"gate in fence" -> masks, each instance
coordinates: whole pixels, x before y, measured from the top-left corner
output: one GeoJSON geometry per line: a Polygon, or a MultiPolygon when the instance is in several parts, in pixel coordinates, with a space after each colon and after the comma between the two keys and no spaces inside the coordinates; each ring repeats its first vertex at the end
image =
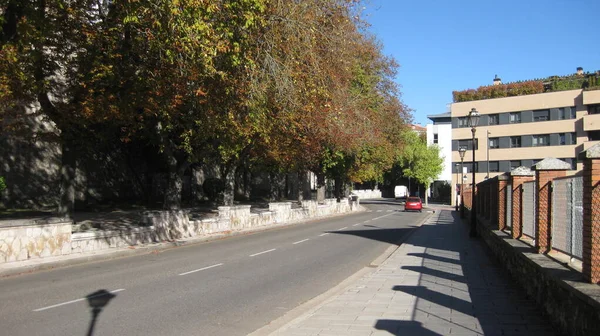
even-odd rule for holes
{"type": "Polygon", "coordinates": [[[531,181],[523,183],[522,205],[523,227],[523,233],[530,237],[535,238],[535,230],[536,198],[536,181],[531,181]]]}
{"type": "Polygon", "coordinates": [[[563,252],[577,258],[581,259],[583,250],[582,244],[583,224],[583,177],[567,177],[553,180],[552,199],[552,248],[563,252]]]}
{"type": "Polygon", "coordinates": [[[506,204],[505,202],[506,210],[505,212],[506,216],[506,225],[508,228],[512,228],[512,184],[508,184],[506,188],[506,204]]]}

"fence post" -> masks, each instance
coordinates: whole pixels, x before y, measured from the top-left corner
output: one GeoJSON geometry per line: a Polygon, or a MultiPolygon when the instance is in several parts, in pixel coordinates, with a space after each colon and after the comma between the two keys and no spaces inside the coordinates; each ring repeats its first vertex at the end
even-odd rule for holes
{"type": "Polygon", "coordinates": [[[517,239],[521,237],[523,229],[522,210],[522,186],[524,182],[534,181],[534,172],[528,167],[521,166],[511,171],[512,185],[512,197],[513,195],[512,204],[512,238],[517,239]]]}
{"type": "Polygon", "coordinates": [[[600,144],[597,144],[579,154],[579,159],[583,161],[583,255],[582,272],[586,281],[596,284],[600,283],[600,144]]]}
{"type": "Polygon", "coordinates": [[[566,176],[566,170],[571,169],[571,164],[555,158],[546,158],[533,166],[536,176],[537,185],[536,206],[537,212],[535,215],[536,228],[535,233],[535,246],[538,253],[547,253],[551,251],[552,222],[552,204],[551,200],[552,194],[552,181],[556,178],[566,176]]]}
{"type": "Polygon", "coordinates": [[[507,174],[503,174],[498,176],[497,177],[497,192],[496,196],[497,214],[498,212],[497,221],[497,226],[498,230],[505,230],[507,221],[506,214],[506,206],[507,190],[509,178],[507,174]]]}

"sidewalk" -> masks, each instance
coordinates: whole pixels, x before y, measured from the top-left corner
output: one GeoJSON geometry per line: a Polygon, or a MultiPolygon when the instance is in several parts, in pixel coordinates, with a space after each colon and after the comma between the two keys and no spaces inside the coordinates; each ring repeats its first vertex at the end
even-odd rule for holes
{"type": "Polygon", "coordinates": [[[426,335],[555,335],[553,328],[537,308],[513,282],[485,249],[480,240],[468,238],[468,226],[462,223],[454,211],[442,210],[436,212],[422,227],[417,229],[383,264],[354,281],[340,292],[282,327],[270,335],[426,335]]]}

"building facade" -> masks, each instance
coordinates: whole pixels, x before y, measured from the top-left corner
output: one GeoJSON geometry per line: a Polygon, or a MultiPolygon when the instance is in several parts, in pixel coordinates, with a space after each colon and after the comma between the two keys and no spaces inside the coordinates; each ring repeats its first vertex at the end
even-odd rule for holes
{"type": "MultiPolygon", "coordinates": [[[[452,148],[453,185],[460,185],[461,175],[466,184],[472,184],[471,174],[474,168],[476,183],[506,172],[520,166],[530,167],[545,158],[553,157],[570,163],[573,169],[567,174],[574,174],[582,169],[582,164],[577,162],[577,154],[600,141],[600,90],[589,90],[577,89],[573,90],[549,92],[509,97],[468,101],[451,104],[452,148]],[[480,114],[479,124],[476,128],[475,143],[473,143],[471,130],[468,126],[468,114],[474,107],[480,114]],[[466,148],[462,173],[459,151],[461,147],[466,148]],[[475,146],[475,161],[472,153],[473,145],[475,146]]],[[[455,201],[457,188],[453,188],[453,205],[455,201]]]]}
{"type": "Polygon", "coordinates": [[[426,116],[433,122],[426,125],[427,145],[438,145],[440,149],[440,155],[444,160],[442,172],[434,180],[430,188],[430,196],[435,199],[441,198],[444,193],[443,188],[447,185],[451,185],[453,172],[452,165],[452,121],[450,112],[439,114],[426,116]]]}

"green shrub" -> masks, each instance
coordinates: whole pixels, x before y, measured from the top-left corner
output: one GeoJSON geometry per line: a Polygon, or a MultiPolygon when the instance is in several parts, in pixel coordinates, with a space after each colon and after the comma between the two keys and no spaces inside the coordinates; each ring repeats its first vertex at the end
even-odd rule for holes
{"type": "Polygon", "coordinates": [[[0,176],[0,192],[7,188],[4,177],[0,176]]]}

